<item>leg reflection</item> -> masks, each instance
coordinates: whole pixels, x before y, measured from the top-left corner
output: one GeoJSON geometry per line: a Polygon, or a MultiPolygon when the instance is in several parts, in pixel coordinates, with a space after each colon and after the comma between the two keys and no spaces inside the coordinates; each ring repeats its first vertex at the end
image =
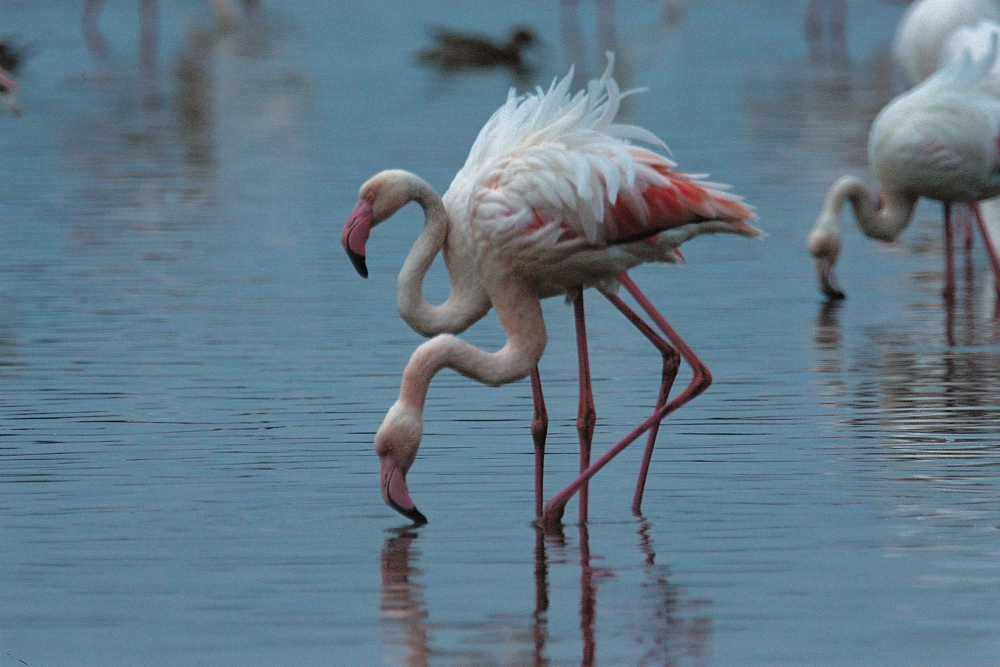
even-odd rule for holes
{"type": "Polygon", "coordinates": [[[709,665],[709,651],[712,629],[711,618],[700,613],[708,601],[692,599],[683,595],[683,590],[669,581],[670,573],[668,566],[656,565],[656,555],[649,532],[651,526],[645,518],[639,516],[639,547],[645,558],[645,579],[642,586],[649,600],[647,604],[649,613],[644,615],[643,631],[640,635],[640,644],[649,645],[639,664],[658,664],[675,666],[684,664],[709,665]]]}
{"type": "Polygon", "coordinates": [[[387,644],[403,647],[405,654],[404,664],[410,667],[423,667],[429,664],[430,651],[428,647],[427,613],[423,595],[423,586],[413,581],[420,573],[413,565],[420,553],[411,547],[419,533],[409,528],[402,528],[384,542],[381,559],[381,597],[380,616],[384,629],[388,630],[387,644]]]}
{"type": "Polygon", "coordinates": [[[545,651],[548,633],[549,586],[548,579],[548,570],[549,564],[546,547],[546,534],[539,526],[535,526],[536,539],[534,552],[535,560],[534,578],[535,582],[535,608],[533,614],[533,634],[534,642],[533,663],[534,667],[542,667],[550,663],[545,656],[545,651]]]}

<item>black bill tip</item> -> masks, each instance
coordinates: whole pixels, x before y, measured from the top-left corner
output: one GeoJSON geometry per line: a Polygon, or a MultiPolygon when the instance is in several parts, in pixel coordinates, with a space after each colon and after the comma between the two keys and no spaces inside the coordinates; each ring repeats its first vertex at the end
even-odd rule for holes
{"type": "Polygon", "coordinates": [[[357,253],[348,248],[346,250],[348,256],[359,275],[363,278],[367,279],[369,274],[367,269],[365,256],[357,253]]]}
{"type": "Polygon", "coordinates": [[[390,499],[388,503],[390,507],[391,507],[405,517],[411,520],[416,525],[423,525],[428,523],[428,520],[415,506],[410,509],[404,509],[390,499]]]}

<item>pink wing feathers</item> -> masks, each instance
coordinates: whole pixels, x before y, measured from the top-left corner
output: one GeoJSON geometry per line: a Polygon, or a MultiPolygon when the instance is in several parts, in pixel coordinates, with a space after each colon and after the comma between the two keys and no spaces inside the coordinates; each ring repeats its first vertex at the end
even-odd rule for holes
{"type": "Polygon", "coordinates": [[[641,127],[612,123],[622,100],[628,93],[621,93],[611,74],[613,59],[610,53],[608,68],[600,79],[589,82],[588,90],[569,96],[572,72],[547,90],[519,97],[512,93],[479,134],[468,159],[449,190],[468,193],[462,218],[471,220],[478,233],[494,244],[534,245],[543,255],[546,250],[571,251],[644,241],[653,244],[676,245],[700,233],[727,232],[756,237],[761,232],[748,223],[756,217],[740,198],[725,191],[724,187],[675,170],[676,164],[654,151],[632,144],[633,140],[666,148],[660,139],[641,127]],[[661,232],[671,232],[668,239],[657,238],[661,232]]]}
{"type": "MultiPolygon", "coordinates": [[[[751,236],[759,235],[760,231],[748,223],[756,217],[740,198],[724,191],[721,186],[703,181],[698,177],[674,170],[675,165],[656,153],[633,147],[638,162],[656,174],[652,179],[637,177],[635,186],[631,188],[623,187],[617,198],[617,202],[606,211],[602,228],[604,241],[612,245],[647,239],[654,240],[659,233],[694,224],[709,223],[722,223],[729,228],[717,225],[707,226],[704,231],[724,231],[751,236]]],[[[701,233],[695,228],[688,237],[701,233]]]]}

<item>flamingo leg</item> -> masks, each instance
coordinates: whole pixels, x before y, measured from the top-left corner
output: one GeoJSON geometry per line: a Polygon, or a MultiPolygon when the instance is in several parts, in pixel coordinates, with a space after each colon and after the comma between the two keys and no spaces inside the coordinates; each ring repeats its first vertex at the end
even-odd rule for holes
{"type": "Polygon", "coordinates": [[[964,233],[964,246],[966,253],[971,252],[974,246],[974,238],[975,226],[974,217],[972,213],[972,206],[959,208],[961,219],[961,228],[964,233]]]}
{"type": "Polygon", "coordinates": [[[544,456],[548,422],[548,418],[543,395],[539,371],[536,364],[530,375],[534,408],[534,416],[531,426],[531,430],[535,451],[535,499],[536,517],[541,518],[543,506],[544,456]]]}
{"type": "Polygon", "coordinates": [[[953,250],[953,234],[951,216],[951,204],[946,202],[944,205],[944,239],[945,273],[943,295],[946,299],[954,296],[955,290],[954,265],[953,250]]]}
{"type": "Polygon", "coordinates": [[[711,383],[711,374],[706,367],[625,272],[620,272],[617,276],[617,280],[631,295],[687,363],[692,366],[693,373],[691,381],[681,394],[665,404],[644,420],[615,445],[611,448],[564,489],[550,499],[543,513],[543,522],[550,524],[558,523],[561,519],[566,505],[571,497],[594,475],[616,456],[655,424],[705,391],[711,383]]]}
{"type": "MultiPolygon", "coordinates": [[[[593,436],[596,423],[596,412],[594,404],[586,332],[583,292],[582,287],[574,300],[574,308],[578,353],[579,375],[579,403],[577,421],[577,428],[580,445],[580,471],[581,475],[589,466],[590,462],[593,436]]],[[[579,490],[579,521],[586,524],[588,517],[588,485],[585,481],[579,490]]]]}
{"type": "Polygon", "coordinates": [[[995,279],[994,285],[998,292],[1000,292],[1000,256],[996,247],[985,224],[979,205],[975,202],[968,205],[976,219],[988,253],[994,273],[995,279]]]}
{"type": "MultiPolygon", "coordinates": [[[[680,354],[651,327],[615,293],[602,289],[602,294],[634,325],[660,352],[663,358],[663,367],[661,385],[655,409],[659,411],[666,402],[680,366],[680,354]]],[[[645,449],[633,499],[632,510],[635,515],[641,515],[641,506],[646,482],[660,422],[656,422],[649,430],[645,449]]]]}

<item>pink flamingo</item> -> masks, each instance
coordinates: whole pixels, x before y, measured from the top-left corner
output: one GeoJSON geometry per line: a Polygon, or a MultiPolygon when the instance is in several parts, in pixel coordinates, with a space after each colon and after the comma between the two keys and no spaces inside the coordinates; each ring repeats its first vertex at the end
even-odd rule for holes
{"type": "MultiPolygon", "coordinates": [[[[500,351],[487,353],[445,332],[418,346],[404,370],[399,398],[388,412],[374,440],[381,463],[380,488],[386,503],[418,524],[427,521],[410,497],[405,476],[415,460],[421,439],[423,406],[432,377],[445,366],[486,384],[499,385],[533,375],[547,342],[539,299],[564,293],[574,302],[581,377],[580,416],[581,474],[540,512],[545,523],[558,523],[570,498],[579,490],[581,521],[586,521],[585,487],[588,480],[625,447],[705,389],[712,379],[707,369],[625,273],[640,263],[678,261],[677,245],[702,233],[726,232],[756,237],[761,232],[747,222],[755,217],[739,197],[673,169],[676,165],[661,155],[630,142],[639,141],[662,146],[662,142],[646,129],[613,123],[623,95],[612,76],[612,54],[605,75],[570,97],[571,74],[547,90],[519,97],[513,92],[480,132],[466,163],[443,198],[418,176],[397,169],[379,173],[362,186],[358,202],[342,232],[342,243],[360,273],[366,276],[365,245],[372,228],[412,200],[421,204],[428,222],[415,248],[422,261],[408,259],[399,283],[407,272],[422,275],[437,249],[456,239],[461,249],[445,252],[454,285],[456,272],[475,273],[472,323],[493,306],[508,337],[500,351]],[[656,411],[592,465],[588,460],[595,416],[588,369],[582,289],[595,285],[653,342],[665,357],[664,376],[656,411]],[[695,369],[690,386],[672,401],[666,400],[676,370],[678,353],[695,369]],[[611,290],[620,283],[648,314],[662,335],[649,326],[611,290]]],[[[637,488],[638,502],[649,464],[645,459],[637,488]]],[[[533,383],[537,413],[540,384],[533,383]]]]}
{"type": "Polygon", "coordinates": [[[967,51],[962,58],[950,63],[915,88],[896,98],[879,113],[871,128],[868,147],[869,162],[883,190],[877,200],[865,185],[853,177],[841,177],[831,188],[807,244],[815,259],[820,290],[832,300],[845,297],[832,272],[840,252],[842,227],[839,213],[845,203],[850,202],[859,225],[866,236],[887,241],[897,238],[908,225],[920,196],[944,203],[945,263],[945,295],[950,297],[954,292],[951,210],[952,203],[968,203],[977,221],[988,250],[998,286],[1000,282],[1000,262],[977,202],[1000,195],[1000,101],[991,72],[998,57],[998,37],[994,33],[987,54],[975,60],[967,51]]]}

